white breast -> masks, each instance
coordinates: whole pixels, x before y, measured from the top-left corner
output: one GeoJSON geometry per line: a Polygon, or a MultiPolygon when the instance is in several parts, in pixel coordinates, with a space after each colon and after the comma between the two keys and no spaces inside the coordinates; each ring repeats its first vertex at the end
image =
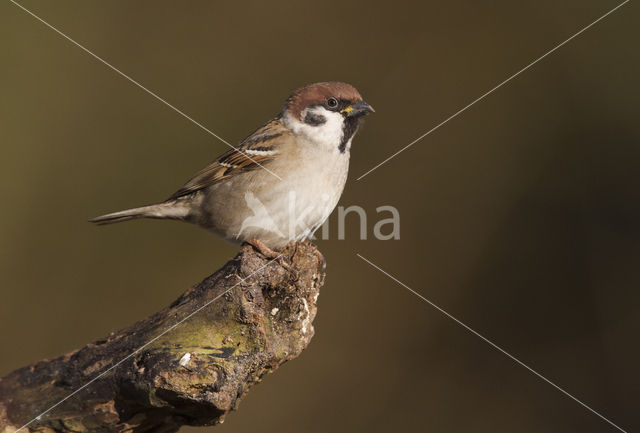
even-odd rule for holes
{"type": "Polygon", "coordinates": [[[210,215],[229,215],[229,218],[217,218],[212,220],[209,229],[232,241],[242,242],[254,238],[261,240],[272,248],[278,248],[291,241],[298,241],[310,237],[328,217],[338,203],[346,182],[349,162],[349,145],[344,152],[340,152],[339,147],[342,137],[342,115],[330,112],[340,117],[340,128],[336,126],[334,118],[328,118],[324,125],[315,128],[327,127],[323,131],[307,129],[313,127],[298,121],[287,126],[296,134],[295,140],[289,140],[283,143],[278,156],[269,163],[269,170],[281,176],[280,180],[258,169],[242,174],[238,178],[214,185],[206,196],[207,203],[205,207],[210,215]],[[242,185],[242,193],[236,192],[236,185],[242,185]]]}
{"type": "Polygon", "coordinates": [[[337,204],[343,191],[348,172],[349,152],[340,153],[336,146],[330,149],[318,146],[313,142],[299,143],[300,149],[298,159],[299,163],[293,167],[289,166],[286,172],[278,170],[283,180],[271,185],[271,189],[260,191],[260,198],[270,218],[261,220],[268,226],[276,226],[278,230],[267,230],[260,233],[260,239],[277,247],[294,240],[298,241],[308,238],[329,216],[337,204]]]}
{"type": "Polygon", "coordinates": [[[243,194],[230,193],[235,189],[233,182],[220,184],[208,197],[225,197],[225,200],[211,200],[208,207],[212,214],[232,214],[233,218],[225,220],[216,219],[214,225],[208,228],[231,241],[241,242],[254,238],[260,239],[272,248],[278,248],[291,241],[298,241],[310,237],[330,215],[339,201],[347,178],[349,159],[349,151],[342,153],[335,149],[320,148],[314,143],[297,140],[297,153],[287,161],[281,160],[270,165],[269,169],[278,174],[282,181],[255,170],[245,175],[254,178],[244,183],[243,194]]]}

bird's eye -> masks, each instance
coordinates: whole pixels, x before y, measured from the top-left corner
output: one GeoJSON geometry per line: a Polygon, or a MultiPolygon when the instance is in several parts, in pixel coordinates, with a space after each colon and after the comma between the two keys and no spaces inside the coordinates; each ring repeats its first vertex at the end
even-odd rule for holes
{"type": "Polygon", "coordinates": [[[336,109],[338,106],[338,101],[337,99],[333,97],[329,97],[326,101],[326,106],[330,109],[336,109]]]}

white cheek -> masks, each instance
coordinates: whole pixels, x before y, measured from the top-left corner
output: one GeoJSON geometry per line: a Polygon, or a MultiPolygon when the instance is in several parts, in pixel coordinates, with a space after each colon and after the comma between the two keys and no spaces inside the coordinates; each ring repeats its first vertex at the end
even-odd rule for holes
{"type": "Polygon", "coordinates": [[[300,116],[304,119],[308,112],[314,114],[323,116],[326,120],[322,125],[315,126],[299,121],[292,116],[286,115],[284,120],[286,125],[295,133],[303,136],[314,143],[320,146],[333,149],[337,149],[343,137],[343,116],[339,113],[327,110],[323,107],[315,107],[311,109],[305,109],[300,116]]]}

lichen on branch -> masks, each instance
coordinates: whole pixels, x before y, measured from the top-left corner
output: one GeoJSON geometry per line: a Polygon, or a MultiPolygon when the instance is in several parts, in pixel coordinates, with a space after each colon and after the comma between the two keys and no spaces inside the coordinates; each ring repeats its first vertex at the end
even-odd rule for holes
{"type": "Polygon", "coordinates": [[[221,423],[228,412],[234,409],[251,387],[284,362],[297,357],[309,343],[314,333],[312,321],[316,313],[316,302],[324,277],[324,260],[315,246],[307,242],[288,245],[283,251],[282,262],[266,258],[249,246],[244,246],[241,252],[218,271],[187,291],[167,308],[129,327],[63,356],[18,369],[0,380],[0,433],[13,432],[111,367],[110,371],[26,427],[22,432],[151,432],[160,433],[177,431],[182,425],[202,426],[221,423]]]}

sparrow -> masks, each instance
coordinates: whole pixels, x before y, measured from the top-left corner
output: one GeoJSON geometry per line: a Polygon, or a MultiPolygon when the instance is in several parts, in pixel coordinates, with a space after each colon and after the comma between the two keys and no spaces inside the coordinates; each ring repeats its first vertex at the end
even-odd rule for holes
{"type": "Polygon", "coordinates": [[[171,219],[193,223],[234,243],[249,243],[268,256],[273,256],[275,250],[292,241],[306,240],[323,224],[336,206],[345,186],[348,170],[351,144],[364,116],[375,111],[352,85],[340,82],[321,82],[304,86],[294,91],[286,101],[280,114],[263,125],[232,149],[198,172],[183,186],[163,202],[107,214],[91,219],[92,223],[107,224],[141,218],[171,219]]]}

